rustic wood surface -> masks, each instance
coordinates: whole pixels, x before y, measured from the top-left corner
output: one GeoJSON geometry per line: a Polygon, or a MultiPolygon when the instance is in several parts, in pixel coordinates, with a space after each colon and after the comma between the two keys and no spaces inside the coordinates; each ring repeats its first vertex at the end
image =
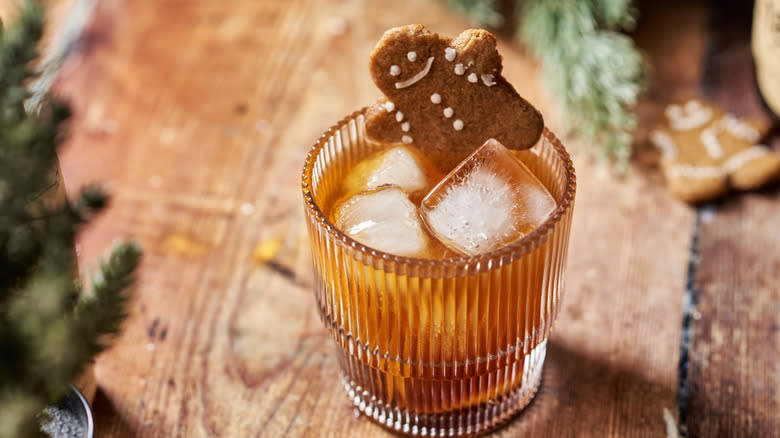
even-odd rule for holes
{"type": "MultiPolygon", "coordinates": [[[[71,100],[75,112],[71,136],[60,157],[69,191],[91,181],[102,181],[114,193],[113,206],[79,237],[79,256],[84,273],[116,238],[136,237],[146,250],[127,325],[112,349],[99,358],[96,369],[100,389],[94,403],[99,437],[244,436],[389,436],[387,432],[355,414],[340,386],[333,344],[316,315],[311,288],[310,262],[299,189],[299,172],[307,149],[326,127],[379,95],[366,73],[366,55],[387,27],[421,20],[437,32],[456,34],[470,24],[437,0],[365,2],[359,0],[190,2],[101,0],[55,88],[71,100]]],[[[653,66],[650,89],[639,108],[641,119],[632,174],[616,181],[579,152],[575,139],[566,141],[575,153],[578,187],[564,305],[550,343],[542,389],[530,408],[494,436],[676,436],[678,429],[678,369],[691,238],[696,231],[696,211],[667,194],[646,136],[668,99],[699,93],[711,28],[705,2],[642,2],[642,20],[635,36],[653,66]]],[[[692,436],[714,436],[709,431],[728,431],[725,436],[770,436],[778,427],[778,343],[778,240],[768,239],[780,208],[775,190],[726,201],[701,214],[698,318],[693,325],[692,363],[689,423],[692,436]]],[[[545,113],[552,130],[565,133],[554,106],[544,92],[537,63],[517,45],[501,40],[506,77],[545,113]]]]}
{"type": "MultiPolygon", "coordinates": [[[[691,295],[689,393],[686,424],[690,436],[767,436],[780,437],[780,367],[777,362],[780,357],[780,290],[778,283],[780,272],[780,237],[776,231],[780,214],[780,190],[776,187],[726,200],[700,210],[698,243],[699,263],[693,265],[695,274],[691,295]]],[[[709,98],[741,116],[767,120],[773,117],[762,103],[756,84],[749,43],[752,8],[745,2],[724,2],[723,7],[711,14],[709,26],[720,30],[712,35],[701,88],[709,98]]],[[[779,151],[780,136],[774,135],[767,139],[779,151]]]]}

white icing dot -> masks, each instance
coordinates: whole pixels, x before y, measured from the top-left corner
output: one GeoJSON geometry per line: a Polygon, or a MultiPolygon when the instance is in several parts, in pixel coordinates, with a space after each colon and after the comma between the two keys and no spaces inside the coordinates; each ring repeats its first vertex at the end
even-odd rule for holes
{"type": "Polygon", "coordinates": [[[465,72],[465,67],[463,66],[464,65],[460,63],[455,65],[454,71],[456,75],[463,75],[465,72]]]}
{"type": "Polygon", "coordinates": [[[485,85],[489,87],[495,85],[496,83],[494,79],[494,75],[492,74],[482,74],[481,77],[482,81],[485,85]]]}
{"type": "Polygon", "coordinates": [[[476,73],[471,73],[468,77],[468,81],[472,83],[477,83],[478,79],[476,73]]]}
{"type": "Polygon", "coordinates": [[[399,110],[396,114],[396,119],[399,123],[400,122],[402,121],[404,116],[402,112],[400,111],[399,110]]]}
{"type": "Polygon", "coordinates": [[[410,126],[409,122],[404,122],[401,126],[402,131],[407,132],[410,130],[410,126]]]}
{"type": "Polygon", "coordinates": [[[452,62],[455,58],[456,54],[456,52],[454,48],[447,47],[449,48],[445,48],[445,57],[448,61],[452,62]]]}
{"type": "Polygon", "coordinates": [[[390,75],[393,76],[398,76],[401,72],[400,67],[397,65],[392,65],[390,68],[390,75]]]}
{"type": "Polygon", "coordinates": [[[385,109],[389,112],[392,112],[395,108],[394,102],[388,101],[384,104],[385,109]]]}
{"type": "Polygon", "coordinates": [[[444,117],[449,118],[453,116],[454,112],[454,110],[450,107],[448,107],[443,110],[444,117]]]}
{"type": "Polygon", "coordinates": [[[458,131],[462,130],[464,125],[462,120],[458,119],[453,122],[453,128],[457,131],[458,131]]]}
{"type": "Polygon", "coordinates": [[[431,102],[435,104],[437,104],[441,103],[441,96],[437,93],[433,93],[430,98],[431,102]]]}
{"type": "Polygon", "coordinates": [[[404,135],[403,137],[402,135],[402,142],[406,144],[412,143],[413,139],[409,136],[408,135],[404,135]]]}
{"type": "Polygon", "coordinates": [[[407,57],[410,62],[414,62],[417,58],[417,56],[416,52],[412,51],[411,51],[407,53],[407,57]]]}

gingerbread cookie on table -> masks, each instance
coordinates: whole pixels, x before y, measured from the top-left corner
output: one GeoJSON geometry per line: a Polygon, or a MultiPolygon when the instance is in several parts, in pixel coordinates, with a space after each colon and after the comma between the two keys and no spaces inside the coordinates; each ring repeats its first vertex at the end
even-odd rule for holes
{"type": "Polygon", "coordinates": [[[670,105],[665,110],[665,123],[651,133],[651,140],[662,152],[661,164],[670,191],[683,201],[694,203],[712,200],[725,194],[731,189],[746,190],[756,189],[780,177],[780,156],[765,146],[758,144],[768,125],[737,118],[714,105],[694,98],[686,101],[670,105]]]}
{"type": "Polygon", "coordinates": [[[543,128],[542,115],[515,91],[513,87],[501,76],[502,60],[497,50],[495,37],[485,30],[466,30],[453,40],[431,32],[420,25],[409,25],[391,29],[386,32],[371,54],[370,69],[374,82],[385,96],[367,112],[366,129],[368,136],[375,140],[388,143],[414,143],[444,171],[449,170],[490,138],[494,138],[510,149],[526,149],[537,143],[543,128]]]}

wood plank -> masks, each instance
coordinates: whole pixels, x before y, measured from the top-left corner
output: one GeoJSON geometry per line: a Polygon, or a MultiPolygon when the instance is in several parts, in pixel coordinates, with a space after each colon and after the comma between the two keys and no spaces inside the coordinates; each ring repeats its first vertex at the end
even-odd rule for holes
{"type": "MultiPolygon", "coordinates": [[[[776,286],[780,278],[780,239],[776,231],[780,210],[780,190],[776,187],[754,193],[737,195],[701,210],[698,243],[699,261],[696,272],[690,333],[689,397],[686,424],[690,436],[780,437],[780,369],[776,363],[780,353],[780,290],[776,286]]],[[[715,11],[710,22],[714,37],[710,41],[710,56],[703,84],[704,92],[713,100],[738,115],[768,120],[773,116],[762,105],[755,80],[750,47],[751,8],[749,4],[730,2],[715,11]]],[[[780,138],[775,134],[775,143],[780,143],[780,138]]]]}
{"type": "Polygon", "coordinates": [[[776,358],[780,357],[780,337],[779,330],[780,290],[776,287],[780,270],[780,239],[776,232],[780,206],[777,201],[780,191],[775,189],[736,197],[702,213],[699,243],[700,260],[696,277],[697,297],[691,324],[690,391],[687,427],[691,436],[780,437],[780,394],[778,387],[780,376],[776,358]]]}
{"type": "MultiPolygon", "coordinates": [[[[96,367],[100,390],[95,402],[99,436],[389,436],[383,429],[356,415],[342,391],[332,343],[317,317],[310,288],[310,263],[299,193],[299,173],[304,154],[320,132],[347,113],[379,96],[364,71],[367,53],[386,28],[428,17],[428,27],[452,35],[469,26],[441,2],[413,0],[367,4],[360,1],[219,2],[207,1],[172,2],[103,0],[57,89],[72,99],[75,112],[72,137],[62,155],[63,171],[70,190],[93,180],[105,181],[115,194],[112,208],[79,237],[80,258],[85,269],[116,236],[136,236],[147,249],[129,320],[114,347],[100,358],[96,367]]],[[[576,156],[579,185],[564,307],[552,338],[541,392],[525,413],[495,436],[664,436],[676,417],[676,394],[682,296],[693,212],[666,194],[645,142],[657,109],[672,95],[697,88],[705,6],[697,2],[677,6],[673,18],[661,14],[673,2],[661,2],[662,7],[648,11],[637,37],[656,67],[656,79],[640,109],[643,123],[635,172],[618,182],[581,156],[576,156]]],[[[524,96],[537,103],[557,132],[565,131],[539,81],[537,64],[521,49],[502,40],[506,74],[524,96]]]]}

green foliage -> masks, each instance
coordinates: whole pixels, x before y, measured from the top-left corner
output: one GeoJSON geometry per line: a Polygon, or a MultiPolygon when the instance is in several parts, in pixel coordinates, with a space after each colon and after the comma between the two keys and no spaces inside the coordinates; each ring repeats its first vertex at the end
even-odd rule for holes
{"type": "Polygon", "coordinates": [[[447,0],[447,5],[454,10],[469,15],[474,22],[493,27],[498,27],[504,23],[504,18],[497,10],[496,0],[447,0]]]}
{"type": "Polygon", "coordinates": [[[37,415],[48,404],[61,397],[68,386],[107,345],[108,336],[116,334],[125,315],[126,288],[132,283],[133,273],[139,262],[140,249],[132,242],[118,245],[93,277],[91,291],[83,291],[76,279],[77,272],[74,241],[77,230],[107,204],[107,196],[96,186],[87,186],[73,202],[57,196],[59,176],[56,149],[63,140],[70,113],[67,104],[45,94],[32,111],[24,110],[31,95],[26,86],[35,76],[33,69],[44,20],[42,7],[28,0],[14,26],[2,30],[0,41],[0,358],[0,437],[20,437],[38,435],[37,415]]]}
{"type": "MultiPolygon", "coordinates": [[[[645,64],[642,56],[631,39],[618,30],[631,30],[636,23],[637,12],[630,0],[517,0],[517,10],[520,15],[518,36],[541,61],[545,82],[562,109],[566,124],[581,137],[582,141],[599,159],[615,163],[619,171],[624,169],[630,157],[632,133],[637,122],[633,109],[645,84],[645,64]]],[[[493,23],[483,20],[486,0],[456,0],[462,10],[467,11],[472,18],[489,26],[493,23]]]]}
{"type": "Polygon", "coordinates": [[[76,308],[75,316],[77,323],[77,328],[84,342],[85,353],[91,357],[97,354],[105,348],[105,338],[100,336],[119,334],[120,328],[120,323],[126,317],[125,308],[126,295],[119,293],[133,283],[133,273],[140,260],[141,252],[139,247],[132,243],[123,243],[116,246],[108,258],[100,263],[100,269],[91,276],[92,292],[91,297],[80,301],[76,308]]]}

